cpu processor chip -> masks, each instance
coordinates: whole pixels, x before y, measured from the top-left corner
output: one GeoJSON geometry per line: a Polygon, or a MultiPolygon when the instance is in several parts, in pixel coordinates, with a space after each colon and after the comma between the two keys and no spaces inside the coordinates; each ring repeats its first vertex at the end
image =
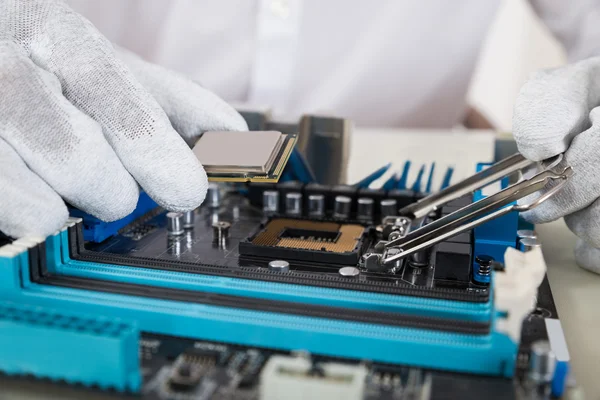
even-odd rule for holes
{"type": "Polygon", "coordinates": [[[277,182],[281,173],[287,162],[296,142],[297,135],[289,135],[274,131],[249,131],[245,132],[229,131],[210,131],[204,133],[199,139],[193,149],[194,153],[205,168],[209,180],[214,181],[245,182],[243,181],[277,182]]]}
{"type": "Polygon", "coordinates": [[[314,262],[352,265],[357,263],[366,238],[366,229],[363,225],[285,218],[273,218],[261,229],[245,241],[240,243],[239,250],[242,255],[266,257],[273,259],[296,260],[301,260],[314,262]]]}

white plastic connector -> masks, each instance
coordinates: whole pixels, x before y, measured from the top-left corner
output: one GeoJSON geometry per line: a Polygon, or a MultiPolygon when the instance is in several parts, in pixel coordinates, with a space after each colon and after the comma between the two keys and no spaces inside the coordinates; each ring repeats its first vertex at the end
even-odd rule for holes
{"type": "Polygon", "coordinates": [[[83,221],[82,218],[69,217],[66,222],[64,226],[65,229],[76,225],[78,223],[82,221],[83,221]]]}
{"type": "Polygon", "coordinates": [[[546,265],[540,248],[535,248],[527,252],[522,252],[513,248],[507,248],[504,257],[505,271],[495,272],[495,303],[497,311],[507,313],[506,317],[497,318],[496,330],[506,334],[516,343],[520,343],[521,329],[523,320],[535,307],[534,299],[546,273],[546,265]]]}
{"type": "Polygon", "coordinates": [[[45,241],[45,238],[40,236],[29,236],[27,237],[21,238],[14,241],[13,241],[12,245],[20,247],[24,249],[28,249],[36,246],[41,243],[45,241]]]}
{"type": "Polygon", "coordinates": [[[0,258],[12,258],[23,252],[25,249],[21,247],[17,246],[13,246],[12,244],[6,244],[8,245],[1,246],[0,249],[0,258]]]}
{"type": "Polygon", "coordinates": [[[321,374],[313,374],[311,360],[301,357],[273,356],[269,360],[261,373],[260,380],[260,400],[278,400],[282,399],[291,400],[325,399],[330,400],[362,400],[364,396],[365,382],[368,371],[364,365],[350,365],[338,363],[325,363],[319,365],[321,374]]]}

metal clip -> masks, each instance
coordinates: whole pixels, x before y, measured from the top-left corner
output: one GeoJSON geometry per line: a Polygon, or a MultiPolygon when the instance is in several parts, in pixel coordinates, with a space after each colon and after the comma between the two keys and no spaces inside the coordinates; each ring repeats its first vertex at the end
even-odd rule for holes
{"type": "Polygon", "coordinates": [[[467,194],[505,177],[515,172],[536,164],[534,162],[526,159],[518,153],[504,159],[484,170],[440,191],[422,199],[401,209],[399,214],[414,219],[419,219],[425,217],[432,211],[436,209],[440,206],[460,197],[467,194]]]}
{"type": "MultiPolygon", "coordinates": [[[[400,252],[387,255],[385,250],[380,262],[385,265],[392,263],[414,253],[432,246],[437,243],[480,225],[486,222],[514,211],[522,212],[533,209],[561,190],[573,172],[570,166],[565,167],[561,172],[555,172],[550,169],[556,167],[562,159],[561,154],[544,165],[545,170],[528,179],[524,180],[481,200],[464,207],[450,214],[408,233],[404,236],[385,243],[384,248],[401,248],[400,252]],[[550,183],[548,191],[528,204],[511,204],[524,197],[539,191],[544,188],[550,183]]],[[[490,168],[492,171],[487,174],[479,173],[441,192],[428,197],[400,211],[401,215],[407,211],[416,219],[422,218],[434,209],[445,203],[501,178],[513,172],[534,164],[516,155],[501,161],[490,168]]]]}

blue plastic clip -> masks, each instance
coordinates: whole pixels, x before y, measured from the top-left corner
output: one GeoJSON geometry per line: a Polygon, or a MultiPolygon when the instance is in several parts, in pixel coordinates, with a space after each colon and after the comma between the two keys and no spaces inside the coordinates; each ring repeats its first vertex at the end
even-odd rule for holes
{"type": "Polygon", "coordinates": [[[355,184],[353,186],[360,188],[367,188],[376,180],[380,178],[388,171],[392,164],[388,163],[389,164],[384,165],[355,184]]]}
{"type": "Polygon", "coordinates": [[[422,165],[419,171],[416,179],[411,189],[415,192],[417,193],[421,192],[421,187],[424,173],[425,169],[425,165],[422,165]]]}
{"type": "Polygon", "coordinates": [[[406,161],[404,165],[402,173],[400,177],[397,182],[397,184],[395,188],[398,189],[402,190],[407,188],[407,182],[410,169],[411,165],[411,161],[406,161]]]}
{"type": "Polygon", "coordinates": [[[435,162],[433,162],[430,169],[429,174],[427,181],[425,192],[426,193],[431,193],[431,189],[432,183],[433,178],[435,169],[435,162]]]}
{"type": "Polygon", "coordinates": [[[127,216],[119,220],[111,222],[105,222],[76,208],[70,208],[69,212],[72,217],[83,218],[83,232],[85,240],[98,243],[103,241],[112,236],[116,235],[118,231],[144,215],[157,208],[158,204],[153,201],[145,192],[141,192],[135,210],[127,216]]]}

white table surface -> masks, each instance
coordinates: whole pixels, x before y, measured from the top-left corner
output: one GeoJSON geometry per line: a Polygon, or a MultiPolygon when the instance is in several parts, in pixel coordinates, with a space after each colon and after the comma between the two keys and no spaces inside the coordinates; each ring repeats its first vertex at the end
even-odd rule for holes
{"type": "MultiPolygon", "coordinates": [[[[571,356],[571,367],[578,385],[584,390],[587,399],[600,399],[600,276],[583,270],[575,264],[573,250],[576,239],[562,220],[536,227],[541,240],[547,266],[550,283],[571,356]]],[[[401,169],[405,160],[411,160],[415,163],[429,163],[436,160],[436,170],[442,170],[437,166],[450,165],[455,166],[455,176],[453,180],[473,174],[476,162],[492,161],[495,133],[488,131],[434,131],[379,129],[356,129],[351,142],[348,178],[349,183],[355,182],[382,165],[392,161],[397,169],[401,169]]],[[[416,175],[418,167],[413,167],[411,177],[416,175]]]]}

